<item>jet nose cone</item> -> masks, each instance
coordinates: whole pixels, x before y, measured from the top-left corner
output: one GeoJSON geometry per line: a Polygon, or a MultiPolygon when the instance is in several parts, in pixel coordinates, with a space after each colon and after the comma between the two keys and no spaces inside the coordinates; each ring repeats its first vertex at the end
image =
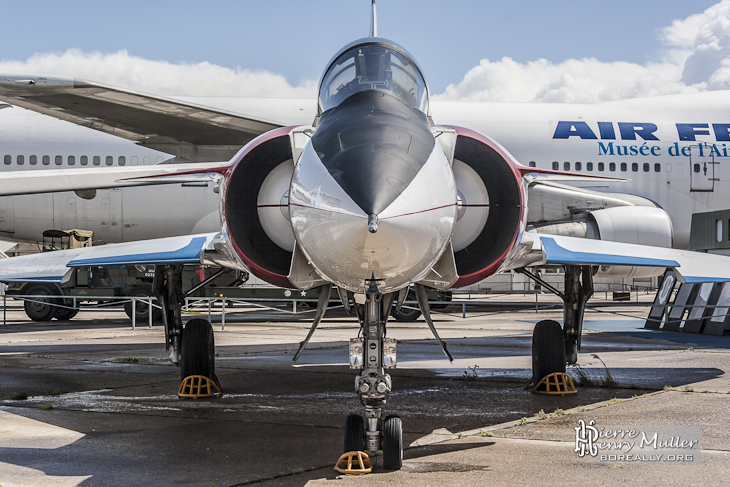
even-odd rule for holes
{"type": "Polygon", "coordinates": [[[435,146],[435,140],[428,126],[428,121],[423,113],[408,107],[394,97],[375,91],[369,91],[355,95],[339,106],[323,114],[318,127],[312,139],[312,144],[322,163],[334,179],[366,215],[379,214],[395,200],[413,180],[428,159],[435,146]]]}
{"type": "Polygon", "coordinates": [[[378,230],[378,219],[377,215],[373,214],[370,214],[368,218],[368,231],[373,234],[377,232],[378,230]]]}

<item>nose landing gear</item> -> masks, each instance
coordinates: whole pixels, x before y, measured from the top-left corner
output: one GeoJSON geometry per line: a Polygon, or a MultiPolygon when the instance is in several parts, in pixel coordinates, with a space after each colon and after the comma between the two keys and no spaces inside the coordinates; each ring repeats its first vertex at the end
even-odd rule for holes
{"type": "Polygon", "coordinates": [[[364,305],[358,307],[358,316],[361,327],[360,337],[350,340],[350,365],[352,369],[359,369],[363,372],[355,378],[355,388],[365,409],[365,418],[359,415],[349,415],[345,425],[345,451],[357,451],[363,448],[372,452],[383,450],[383,466],[389,470],[399,470],[402,466],[403,457],[402,420],[396,416],[389,416],[382,421],[382,408],[392,387],[391,377],[384,370],[396,367],[396,341],[385,337],[387,317],[392,306],[395,294],[384,294],[368,291],[364,305]]]}

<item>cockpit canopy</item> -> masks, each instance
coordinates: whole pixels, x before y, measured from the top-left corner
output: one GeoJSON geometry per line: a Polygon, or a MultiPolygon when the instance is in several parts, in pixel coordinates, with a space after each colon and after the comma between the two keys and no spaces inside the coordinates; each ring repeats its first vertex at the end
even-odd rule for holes
{"type": "Polygon", "coordinates": [[[370,90],[374,90],[386,92],[396,97],[412,108],[418,109],[427,115],[429,114],[429,97],[426,83],[416,63],[402,50],[394,45],[377,41],[370,41],[357,44],[341,53],[329,66],[322,78],[319,93],[319,110],[320,114],[340,104],[355,93],[370,90]]]}

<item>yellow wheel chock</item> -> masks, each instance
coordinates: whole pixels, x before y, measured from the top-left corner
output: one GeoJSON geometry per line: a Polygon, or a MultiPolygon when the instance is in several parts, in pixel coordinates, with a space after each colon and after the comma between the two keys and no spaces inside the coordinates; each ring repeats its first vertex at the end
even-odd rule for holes
{"type": "Polygon", "coordinates": [[[556,372],[547,375],[540,380],[531,391],[534,393],[546,394],[553,395],[560,395],[573,394],[577,393],[573,380],[569,375],[563,372],[556,372]]]}
{"type": "Polygon", "coordinates": [[[368,454],[362,451],[351,451],[342,455],[337,462],[334,470],[340,473],[345,474],[357,475],[370,473],[372,470],[371,462],[368,454]]]}
{"type": "Polygon", "coordinates": [[[221,395],[223,392],[222,387],[216,375],[214,374],[212,379],[201,375],[194,375],[186,377],[182,382],[177,395],[181,398],[190,398],[194,399],[211,397],[215,395],[221,395]]]}

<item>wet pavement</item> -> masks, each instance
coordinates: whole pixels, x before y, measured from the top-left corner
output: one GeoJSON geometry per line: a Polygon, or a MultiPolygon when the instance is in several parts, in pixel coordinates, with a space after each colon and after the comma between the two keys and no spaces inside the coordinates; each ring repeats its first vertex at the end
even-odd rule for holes
{"type": "Polygon", "coordinates": [[[640,329],[646,308],[630,307],[588,312],[580,364],[569,373],[593,386],[582,386],[576,396],[530,395],[523,387],[530,374],[531,329],[538,318],[560,319],[560,311],[475,312],[462,319],[458,313],[436,316],[436,325],[456,360],[450,365],[422,322],[389,325],[389,335],[398,339],[398,368],[392,371],[394,387],[384,413],[401,415],[404,422],[405,464],[400,472],[384,472],[377,462],[374,474],[359,478],[340,478],[331,468],[341,453],[345,415],[362,410],[353,391],[355,374],[347,366],[347,340],[358,333],[355,322],[337,313],[329,313],[297,365],[290,358],[308,330],[310,317],[251,310],[226,317],[225,332],[216,324],[217,372],[226,392],[220,399],[178,400],[179,368],[166,364],[162,327],[131,329],[121,312],[82,312],[72,322],[20,323],[20,313],[8,313],[17,322],[0,327],[0,399],[0,444],[0,485],[126,486],[131,485],[232,486],[259,481],[263,485],[365,484],[370,485],[543,485],[558,482],[565,485],[646,479],[646,483],[666,477],[667,467],[638,464],[620,466],[586,461],[574,453],[575,426],[581,417],[609,424],[696,424],[702,426],[702,475],[697,465],[672,465],[671,482],[693,479],[694,485],[712,485],[730,465],[730,439],[726,425],[730,415],[729,345],[727,336],[700,346],[692,335],[672,336],[640,329]]]}

